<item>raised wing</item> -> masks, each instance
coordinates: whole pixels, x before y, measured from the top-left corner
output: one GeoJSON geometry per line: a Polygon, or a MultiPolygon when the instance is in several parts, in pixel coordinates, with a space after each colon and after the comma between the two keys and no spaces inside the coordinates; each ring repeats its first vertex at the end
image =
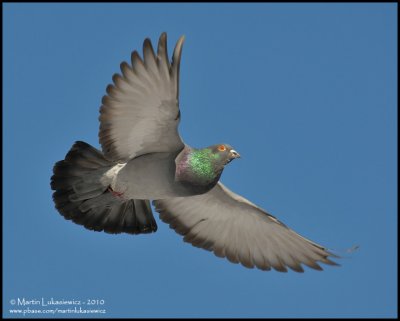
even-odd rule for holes
{"type": "Polygon", "coordinates": [[[106,90],[108,94],[103,97],[99,120],[100,124],[99,139],[104,154],[107,159],[116,162],[125,162],[130,159],[150,152],[172,152],[182,149],[184,145],[178,133],[177,127],[180,119],[179,103],[178,99],[179,89],[179,69],[184,36],[180,37],[175,47],[171,65],[168,58],[167,49],[167,36],[164,32],[160,37],[156,56],[150,40],[146,39],[143,45],[143,61],[135,50],[131,55],[132,67],[124,61],[121,65],[122,76],[116,73],[113,77],[114,85],[109,85],[106,90]]]}
{"type": "Polygon", "coordinates": [[[219,182],[212,190],[204,194],[188,197],[183,197],[152,201],[160,215],[160,218],[178,233],[184,236],[184,241],[188,242],[195,246],[211,251],[219,257],[225,257],[233,263],[240,263],[246,267],[251,268],[256,267],[263,270],[270,270],[272,266],[277,271],[286,272],[288,267],[298,272],[304,272],[301,263],[318,270],[323,270],[317,263],[318,261],[331,265],[338,265],[327,258],[331,256],[338,257],[321,246],[301,236],[289,228],[274,217],[242,197],[232,192],[219,182]]]}

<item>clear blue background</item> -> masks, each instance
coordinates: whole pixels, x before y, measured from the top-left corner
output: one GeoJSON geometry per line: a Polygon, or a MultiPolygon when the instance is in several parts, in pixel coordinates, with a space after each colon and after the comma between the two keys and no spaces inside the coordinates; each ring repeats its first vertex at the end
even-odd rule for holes
{"type": "Polygon", "coordinates": [[[11,299],[105,299],[106,317],[393,317],[397,315],[397,33],[397,4],[12,4],[3,5],[4,178],[3,256],[4,266],[4,316],[10,317],[11,299]],[[180,34],[186,35],[181,68],[181,134],[186,142],[197,147],[223,142],[230,143],[242,154],[242,159],[230,163],[221,180],[232,189],[270,212],[301,234],[333,249],[342,251],[358,243],[361,249],[341,261],[340,268],[326,266],[324,273],[308,269],[305,274],[269,272],[246,269],[182,242],[181,237],[157,219],[159,230],[153,235],[129,236],[91,232],[62,218],[54,208],[49,183],[54,163],[63,158],[74,141],[83,140],[98,147],[98,109],[106,87],[122,61],[129,60],[131,51],[141,48],[144,38],[149,36],[155,43],[162,31],[168,32],[169,54],[180,34]]]}

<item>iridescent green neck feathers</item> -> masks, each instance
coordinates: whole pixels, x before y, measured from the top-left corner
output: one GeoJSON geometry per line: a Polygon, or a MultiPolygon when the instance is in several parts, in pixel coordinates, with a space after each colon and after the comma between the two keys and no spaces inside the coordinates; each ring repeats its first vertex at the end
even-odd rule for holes
{"type": "Polygon", "coordinates": [[[216,177],[216,167],[215,165],[219,162],[215,162],[221,157],[219,154],[214,154],[210,149],[206,148],[204,149],[194,150],[189,154],[188,161],[188,166],[198,177],[208,181],[213,181],[216,177]]]}
{"type": "Polygon", "coordinates": [[[196,149],[186,146],[178,156],[175,161],[176,165],[176,169],[175,178],[177,181],[184,182],[191,185],[212,187],[217,183],[221,175],[225,165],[231,160],[229,152],[232,148],[228,145],[215,145],[201,149],[196,149]]]}

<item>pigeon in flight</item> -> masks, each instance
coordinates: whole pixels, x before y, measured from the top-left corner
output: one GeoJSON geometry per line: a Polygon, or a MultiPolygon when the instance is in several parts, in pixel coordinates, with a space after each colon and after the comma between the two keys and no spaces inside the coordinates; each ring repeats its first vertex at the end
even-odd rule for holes
{"type": "Polygon", "coordinates": [[[131,65],[125,62],[120,65],[121,73],[113,76],[113,84],[108,86],[100,110],[99,140],[102,148],[102,152],[82,141],[77,141],[62,160],[55,164],[51,181],[55,206],[64,218],[91,230],[109,233],[124,233],[135,234],[156,232],[157,227],[150,204],[151,199],[161,219],[193,245],[213,252],[217,257],[225,257],[233,263],[241,263],[244,267],[286,272],[288,267],[296,272],[304,272],[302,264],[317,270],[323,270],[317,261],[330,265],[338,265],[328,257],[338,257],[323,247],[301,236],[264,210],[229,189],[220,182],[220,177],[225,166],[241,155],[230,145],[223,143],[203,148],[195,148],[185,144],[178,133],[178,125],[180,120],[179,99],[179,72],[184,36],[180,37],[173,52],[172,61],[168,58],[166,33],[161,33],[156,53],[149,39],[143,41],[143,60],[136,50],[131,54],[131,65]]]}

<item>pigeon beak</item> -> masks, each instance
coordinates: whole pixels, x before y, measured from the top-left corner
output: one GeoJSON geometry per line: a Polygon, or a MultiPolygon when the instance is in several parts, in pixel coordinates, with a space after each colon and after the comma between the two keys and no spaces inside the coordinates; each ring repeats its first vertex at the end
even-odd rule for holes
{"type": "Polygon", "coordinates": [[[240,158],[241,157],[239,153],[232,149],[230,152],[230,155],[232,159],[240,158]]]}

